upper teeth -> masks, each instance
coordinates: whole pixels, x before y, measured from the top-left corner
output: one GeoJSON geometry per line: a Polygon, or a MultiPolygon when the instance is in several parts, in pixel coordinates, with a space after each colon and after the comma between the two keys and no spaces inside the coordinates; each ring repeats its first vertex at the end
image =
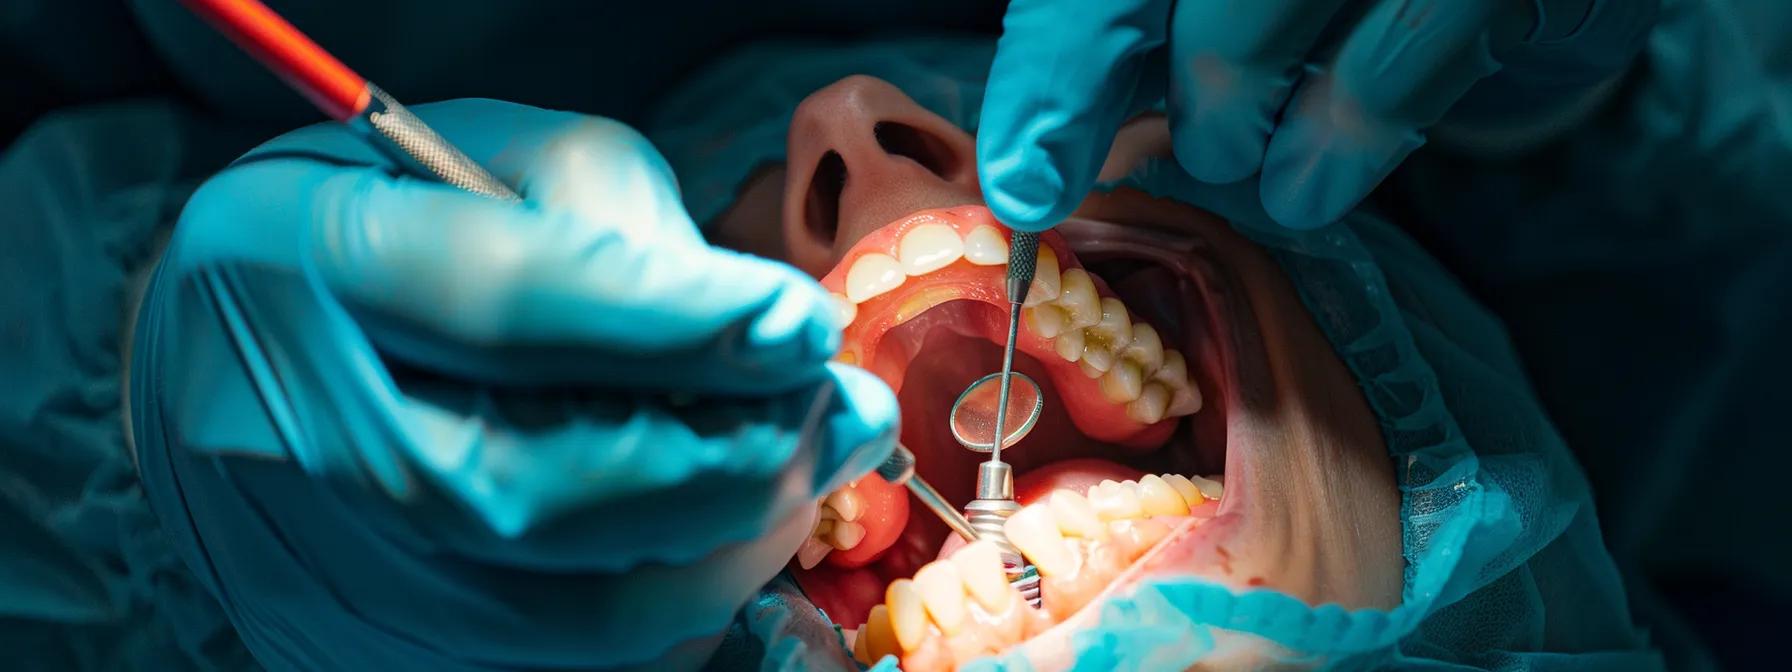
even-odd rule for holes
{"type": "MultiPolygon", "coordinates": [[[[1075,362],[1089,378],[1099,380],[1098,387],[1108,402],[1123,406],[1128,417],[1144,425],[1194,413],[1202,407],[1202,395],[1189,378],[1186,360],[1177,350],[1164,348],[1160,334],[1151,325],[1135,321],[1118,298],[1101,296],[1091,275],[1081,268],[1064,269],[1051,245],[1039,246],[1034,283],[1029,292],[1024,319],[1030,331],[1052,342],[1052,348],[1065,362],[1075,362]]],[[[933,219],[911,227],[897,242],[894,255],[876,252],[859,255],[844,274],[844,294],[835,294],[840,319],[849,324],[857,317],[859,304],[900,287],[908,277],[931,273],[963,259],[974,265],[1005,265],[1010,248],[1001,230],[981,224],[962,236],[951,226],[933,219]]],[[[847,349],[840,354],[841,361],[857,364],[862,355],[847,349]]]]}

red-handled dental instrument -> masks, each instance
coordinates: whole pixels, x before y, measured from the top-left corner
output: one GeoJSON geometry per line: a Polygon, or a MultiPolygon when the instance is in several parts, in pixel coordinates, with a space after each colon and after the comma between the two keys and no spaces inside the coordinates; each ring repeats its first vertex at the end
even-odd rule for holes
{"type": "Polygon", "coordinates": [[[283,79],[332,118],[348,125],[391,158],[420,176],[431,177],[471,192],[505,200],[521,200],[516,193],[428,127],[425,123],[378,87],[366,81],[258,0],[182,0],[183,4],[283,79]]]}

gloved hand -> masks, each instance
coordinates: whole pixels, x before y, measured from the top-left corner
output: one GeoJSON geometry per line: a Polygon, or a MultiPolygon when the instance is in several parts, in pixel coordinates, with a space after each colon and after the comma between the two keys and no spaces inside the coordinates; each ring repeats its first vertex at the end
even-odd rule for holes
{"type": "Polygon", "coordinates": [[[816,497],[873,468],[893,446],[897,411],[890,390],[861,370],[830,364],[841,326],[829,298],[814,281],[781,264],[707,247],[684,211],[668,167],[644,138],[616,122],[490,101],[465,100],[418,107],[414,112],[523,195],[526,203],[503,203],[401,175],[342,127],[324,124],[288,134],[257,149],[203,186],[189,203],[140,312],[131,377],[132,416],[142,479],[156,510],[260,661],[272,669],[588,669],[701,665],[739,607],[782,568],[811,529],[816,497]]]}
{"type": "Polygon", "coordinates": [[[1175,156],[1184,169],[1203,182],[1228,183],[1261,173],[1260,197],[1267,213],[1281,225],[1306,230],[1335,221],[1373,189],[1477,83],[1506,67],[1499,77],[1512,80],[1482,102],[1499,118],[1524,117],[1537,129],[1591,106],[1580,102],[1623,68],[1642,45],[1660,0],[1315,0],[1244,2],[1209,0],[1015,0],[1008,8],[981,114],[978,143],[979,172],[987,202],[999,220],[1021,230],[1044,230],[1074,210],[1091,188],[1121,122],[1164,98],[1167,103],[1175,156]]]}

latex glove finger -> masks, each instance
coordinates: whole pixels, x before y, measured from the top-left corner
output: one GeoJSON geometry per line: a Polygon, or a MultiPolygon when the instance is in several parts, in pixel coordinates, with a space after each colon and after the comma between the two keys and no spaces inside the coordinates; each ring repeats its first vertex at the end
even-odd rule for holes
{"type": "MultiPolygon", "coordinates": [[[[401,524],[461,556],[505,566],[564,571],[622,572],[646,563],[693,564],[725,545],[756,540],[824,494],[866,474],[891,453],[897,432],[898,404],[886,385],[862,369],[829,363],[824,382],[810,389],[755,399],[707,399],[684,405],[621,397],[545,398],[538,394],[510,394],[424,380],[399,381],[404,400],[389,413],[412,437],[398,454],[377,454],[359,449],[375,436],[344,436],[330,443],[358,454],[335,465],[366,465],[367,472],[336,479],[354,484],[381,478],[381,488],[356,487],[344,496],[378,498],[422,484],[426,489],[409,496],[401,524]]],[[[799,536],[783,552],[787,561],[803,540],[799,536]]],[[[371,500],[365,511],[390,510],[371,500]]]]}
{"type": "Polygon", "coordinates": [[[1196,179],[1210,183],[1231,183],[1257,173],[1276,121],[1322,31],[1347,0],[1301,0],[1282,2],[1232,2],[1228,0],[1183,0],[1176,4],[1171,24],[1168,103],[1174,151],[1180,165],[1196,179]]]}
{"type": "Polygon", "coordinates": [[[253,229],[238,254],[298,254],[360,321],[362,327],[384,352],[436,371],[493,383],[605,385],[636,390],[744,393],[784,390],[818,379],[823,363],[837,350],[840,334],[832,302],[813,280],[782,264],[699,245],[668,245],[644,242],[566,210],[518,206],[371,169],[350,170],[311,161],[279,158],[233,169],[203,187],[182,217],[253,229]],[[247,208],[239,193],[257,193],[247,208]],[[277,190],[264,189],[267,184],[291,185],[277,190]]]}
{"type": "Polygon", "coordinates": [[[1149,66],[1147,55],[1165,43],[1171,2],[1167,0],[1120,0],[1089,2],[1064,2],[1056,0],[1017,0],[1009,5],[986,89],[977,138],[979,176],[986,202],[998,220],[1020,231],[1041,231],[1059,222],[1079,205],[1094,183],[1121,123],[1134,111],[1142,87],[1156,85],[1160,78],[1144,76],[1149,66]]]}
{"type": "Polygon", "coordinates": [[[1490,0],[1383,0],[1366,13],[1347,35],[1330,66],[1309,68],[1269,142],[1262,170],[1261,195],[1265,209],[1276,222],[1294,229],[1312,229],[1335,221],[1367,195],[1401,160],[1425,143],[1421,131],[1434,124],[1475,83],[1500,68],[1490,53],[1490,30],[1498,19],[1508,20],[1523,13],[1523,4],[1490,0]]]}

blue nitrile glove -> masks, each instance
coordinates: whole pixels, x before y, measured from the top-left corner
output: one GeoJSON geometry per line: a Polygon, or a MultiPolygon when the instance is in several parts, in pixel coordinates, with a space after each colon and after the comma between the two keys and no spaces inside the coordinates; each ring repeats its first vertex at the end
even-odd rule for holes
{"type": "Polygon", "coordinates": [[[998,219],[1021,230],[1044,230],[1070,214],[1093,185],[1121,122],[1163,99],[1167,104],[1176,158],[1195,179],[1227,184],[1260,173],[1259,195],[1270,217],[1285,227],[1310,230],[1336,220],[1371,191],[1399,162],[1425,142],[1424,132],[1450,112],[1478,118],[1476,145],[1511,145],[1515,133],[1535,135],[1557,131],[1585,111],[1642,46],[1660,0],[1315,0],[1240,2],[1210,0],[1015,0],[1008,8],[983,104],[978,141],[979,173],[987,201],[998,219]]]}
{"type": "Polygon", "coordinates": [[[692,667],[703,664],[738,608],[783,567],[812,528],[815,497],[871,470],[893,446],[897,412],[889,389],[864,371],[830,364],[842,327],[819,285],[785,265],[707,247],[680,204],[671,171],[643,137],[613,121],[483,100],[465,100],[418,107],[417,114],[525,197],[526,203],[503,203],[401,175],[341,125],[319,125],[291,133],[255,150],[203,186],[189,202],[140,312],[131,375],[131,414],[143,486],[177,546],[220,601],[256,657],[271,669],[603,669],[621,666],[692,667]]]}

